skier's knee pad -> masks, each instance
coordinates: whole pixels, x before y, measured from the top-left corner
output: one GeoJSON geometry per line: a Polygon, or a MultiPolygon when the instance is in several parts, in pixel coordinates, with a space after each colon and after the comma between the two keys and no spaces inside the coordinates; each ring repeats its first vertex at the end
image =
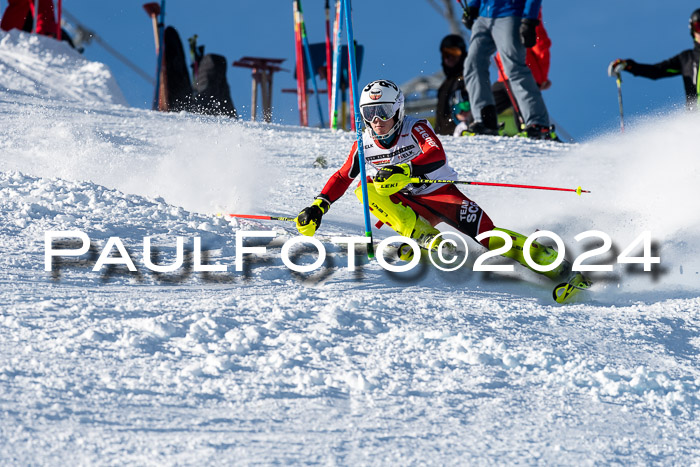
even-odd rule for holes
{"type": "MultiPolygon", "coordinates": [[[[523,251],[524,244],[527,238],[521,234],[505,229],[493,227],[493,230],[503,232],[511,237],[513,244],[510,250],[502,255],[515,260],[527,268],[532,269],[525,260],[523,255],[523,251]]],[[[554,249],[537,242],[533,240],[529,250],[532,261],[541,266],[546,266],[553,263],[558,258],[558,252],[554,249]]],[[[558,278],[566,267],[567,263],[565,259],[560,266],[551,271],[544,272],[534,271],[544,275],[552,279],[558,278]]],[[[499,237],[494,236],[489,238],[488,250],[494,250],[505,245],[505,241],[499,237]]]]}
{"type": "MultiPolygon", "coordinates": [[[[368,183],[367,187],[369,207],[373,215],[382,222],[388,225],[399,234],[406,237],[410,237],[417,223],[418,216],[410,207],[393,202],[390,197],[378,195],[372,183],[368,183]]],[[[358,186],[355,191],[357,197],[362,203],[362,193],[361,186],[358,186]]]]}

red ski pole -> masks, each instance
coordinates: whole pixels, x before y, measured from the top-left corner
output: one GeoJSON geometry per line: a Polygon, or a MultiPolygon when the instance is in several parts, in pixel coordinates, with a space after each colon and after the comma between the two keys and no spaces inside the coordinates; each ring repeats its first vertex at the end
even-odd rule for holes
{"type": "Polygon", "coordinates": [[[408,183],[422,184],[423,183],[441,183],[460,184],[471,185],[490,186],[503,187],[518,188],[542,190],[565,191],[578,193],[579,197],[583,193],[592,193],[588,190],[583,190],[579,185],[576,189],[530,185],[512,184],[485,182],[467,181],[445,180],[440,180],[424,179],[416,177],[409,179],[408,183]]]}
{"type": "Polygon", "coordinates": [[[524,123],[523,117],[510,85],[509,79],[505,73],[502,63],[494,55],[494,60],[498,68],[500,73],[503,78],[503,82],[509,98],[516,114],[518,120],[519,130],[521,130],[524,123]]]}
{"type": "Polygon", "coordinates": [[[227,214],[222,214],[227,217],[242,218],[250,219],[267,220],[290,221],[295,221],[296,218],[290,217],[271,216],[259,215],[237,214],[225,213],[227,214]]]}

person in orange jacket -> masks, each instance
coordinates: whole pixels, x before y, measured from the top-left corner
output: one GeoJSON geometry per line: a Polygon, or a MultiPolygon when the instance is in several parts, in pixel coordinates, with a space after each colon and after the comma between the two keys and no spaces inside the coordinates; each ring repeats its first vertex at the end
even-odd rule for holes
{"type": "MultiPolygon", "coordinates": [[[[552,43],[543,24],[542,13],[541,9],[538,16],[539,23],[536,28],[536,43],[532,48],[526,49],[526,64],[530,70],[536,83],[541,91],[548,90],[551,86],[551,82],[548,77],[550,65],[550,49],[552,43]]],[[[498,69],[498,80],[492,87],[496,106],[496,110],[498,114],[512,107],[512,101],[508,94],[506,87],[506,82],[508,78],[505,74],[499,53],[497,53],[495,57],[498,69]]],[[[520,128],[522,123],[515,111],[516,126],[520,128]]]]}
{"type": "Polygon", "coordinates": [[[53,0],[38,0],[38,16],[35,11],[35,2],[32,0],[8,0],[8,5],[3,15],[0,25],[1,30],[8,31],[12,29],[17,29],[31,32],[33,28],[33,18],[37,18],[36,31],[39,34],[56,37],[58,28],[55,18],[53,0]]]}

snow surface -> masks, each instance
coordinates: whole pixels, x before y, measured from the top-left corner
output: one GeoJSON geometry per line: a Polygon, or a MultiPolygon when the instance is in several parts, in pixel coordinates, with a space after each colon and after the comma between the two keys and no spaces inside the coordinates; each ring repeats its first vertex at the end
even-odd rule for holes
{"type": "MultiPolygon", "coordinates": [[[[440,272],[426,262],[410,273],[389,273],[357,251],[358,271],[347,270],[347,248],[330,243],[333,236],[363,235],[361,207],[351,192],[332,206],[318,235],[329,253],[323,267],[314,273],[292,273],[279,259],[283,243],[297,234],[291,223],[224,219],[217,212],[294,215],[311,201],[346,156],[355,134],[128,109],[107,69],[47,40],[16,32],[0,35],[0,285],[0,461],[4,464],[283,464],[294,463],[399,465],[660,463],[688,465],[700,458],[700,369],[698,363],[700,319],[700,211],[695,190],[699,174],[696,141],[699,116],[675,115],[584,144],[570,145],[505,138],[442,138],[451,161],[463,179],[591,189],[588,195],[482,187],[465,190],[501,226],[528,234],[544,228],[564,238],[571,258],[586,249],[572,238],[592,228],[610,234],[617,254],[643,231],[650,229],[662,264],[649,273],[616,264],[613,273],[595,273],[595,287],[571,305],[557,306],[551,301],[551,284],[527,270],[505,275],[471,272],[474,258],[482,252],[472,241],[468,265],[456,272],[440,272]],[[44,232],[75,229],[88,233],[92,247],[85,256],[55,260],[53,272],[44,272],[44,232]],[[245,255],[245,271],[235,271],[237,231],[275,230],[277,238],[256,242],[267,247],[266,256],[245,255]],[[119,236],[137,267],[134,273],[122,265],[91,271],[108,239],[119,236]],[[145,236],[152,236],[154,262],[170,265],[175,256],[176,236],[185,238],[185,266],[172,273],[154,273],[145,267],[142,250],[145,236]],[[206,262],[227,266],[227,272],[193,272],[194,238],[201,238],[206,262]],[[329,161],[327,169],[313,166],[319,156],[329,161]]],[[[308,249],[295,252],[298,264],[310,264],[316,257],[308,249]]],[[[374,233],[378,240],[393,234],[386,226],[374,233]]],[[[64,249],[80,246],[67,238],[64,249]]],[[[602,257],[612,265],[616,254],[602,257]]]]}

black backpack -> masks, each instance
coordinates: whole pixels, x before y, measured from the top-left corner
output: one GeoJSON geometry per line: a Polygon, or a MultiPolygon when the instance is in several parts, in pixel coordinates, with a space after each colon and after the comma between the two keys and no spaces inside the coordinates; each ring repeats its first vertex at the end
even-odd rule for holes
{"type": "Polygon", "coordinates": [[[164,58],[163,67],[161,73],[161,98],[159,110],[166,111],[173,111],[190,110],[192,98],[192,87],[190,82],[186,60],[181,40],[175,28],[169,26],[165,29],[164,36],[164,58]]]}
{"type": "Polygon", "coordinates": [[[237,118],[237,113],[234,106],[226,76],[227,68],[227,61],[225,57],[217,54],[207,54],[202,57],[198,64],[196,79],[194,83],[194,95],[193,112],[198,113],[212,115],[225,115],[233,118],[237,118]]]}

